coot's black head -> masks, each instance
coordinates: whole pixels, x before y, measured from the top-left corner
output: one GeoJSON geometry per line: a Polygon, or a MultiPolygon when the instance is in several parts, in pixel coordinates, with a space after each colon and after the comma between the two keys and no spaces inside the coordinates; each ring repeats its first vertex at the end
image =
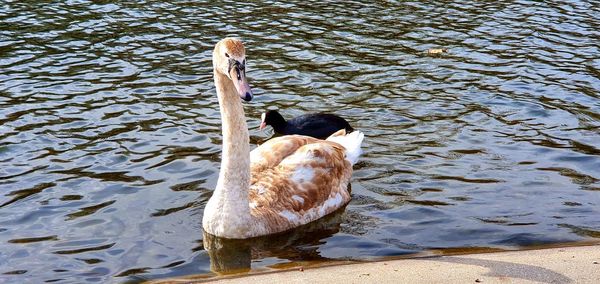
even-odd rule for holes
{"type": "Polygon", "coordinates": [[[261,121],[260,130],[262,130],[268,125],[270,125],[276,130],[283,128],[285,128],[286,122],[285,120],[278,111],[274,110],[270,110],[261,115],[261,121]]]}

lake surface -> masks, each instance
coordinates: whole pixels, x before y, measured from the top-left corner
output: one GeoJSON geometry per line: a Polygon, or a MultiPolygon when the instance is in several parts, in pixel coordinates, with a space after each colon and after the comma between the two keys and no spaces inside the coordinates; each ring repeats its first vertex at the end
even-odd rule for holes
{"type": "Polygon", "coordinates": [[[2,1],[0,13],[0,282],[25,283],[57,282],[66,283],[135,281],[210,272],[211,258],[203,246],[202,211],[217,181],[221,147],[220,118],[212,77],[211,54],[214,43],[226,36],[239,36],[245,41],[248,55],[247,74],[256,97],[244,105],[254,146],[273,135],[258,130],[260,114],[268,109],[279,109],[287,118],[309,112],[324,111],[340,114],[365,134],[364,155],[355,168],[352,185],[353,199],[333,226],[315,232],[310,239],[292,237],[252,250],[252,269],[266,269],[304,260],[366,259],[407,254],[435,248],[493,247],[507,248],[600,238],[600,6],[597,1],[476,1],[395,2],[326,4],[320,1],[252,2],[141,1],[135,4],[114,4],[110,1],[2,1]],[[428,54],[431,48],[447,48],[442,54],[428,54]]]}

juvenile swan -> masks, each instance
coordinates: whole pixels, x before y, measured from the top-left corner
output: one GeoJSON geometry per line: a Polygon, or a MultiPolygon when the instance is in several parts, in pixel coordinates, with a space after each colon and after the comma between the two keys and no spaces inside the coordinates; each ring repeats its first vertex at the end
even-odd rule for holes
{"type": "Polygon", "coordinates": [[[346,135],[345,130],[338,131],[325,140],[321,140],[306,136],[292,135],[272,139],[250,152],[249,135],[241,99],[249,102],[252,98],[252,92],[247,81],[245,70],[246,63],[244,46],[240,40],[232,38],[225,38],[216,44],[213,53],[214,79],[221,113],[223,142],[221,167],[216,188],[205,208],[203,218],[203,227],[205,232],[220,237],[235,239],[242,239],[282,232],[316,220],[334,211],[347,203],[351,198],[347,188],[352,172],[352,165],[356,163],[361,152],[360,147],[364,136],[359,130],[346,135]]]}

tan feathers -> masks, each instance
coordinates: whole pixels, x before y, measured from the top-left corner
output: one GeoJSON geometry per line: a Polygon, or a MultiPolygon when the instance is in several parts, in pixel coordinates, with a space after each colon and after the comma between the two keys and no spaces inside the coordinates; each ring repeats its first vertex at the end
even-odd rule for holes
{"type": "Polygon", "coordinates": [[[251,168],[252,176],[249,194],[251,213],[252,217],[267,220],[267,230],[280,232],[310,222],[330,213],[348,202],[350,197],[347,187],[352,171],[352,166],[344,157],[345,148],[336,143],[305,136],[291,135],[272,139],[251,152],[251,168]]]}
{"type": "Polygon", "coordinates": [[[241,41],[237,39],[233,38],[227,38],[220,42],[226,50],[230,53],[229,55],[236,58],[240,58],[245,56],[245,49],[241,41]]]}
{"type": "Polygon", "coordinates": [[[223,152],[219,177],[215,190],[205,207],[202,224],[205,232],[216,236],[234,239],[248,238],[282,232],[308,223],[331,213],[345,204],[350,200],[348,185],[352,171],[352,165],[358,157],[363,136],[358,132],[347,135],[343,132],[336,133],[337,137],[329,137],[336,141],[319,140],[311,137],[292,135],[272,139],[251,152],[249,150],[249,135],[242,104],[236,90],[236,86],[229,75],[230,60],[245,60],[245,50],[240,40],[227,38],[218,42],[213,53],[213,73],[221,113],[223,142],[223,152]]]}

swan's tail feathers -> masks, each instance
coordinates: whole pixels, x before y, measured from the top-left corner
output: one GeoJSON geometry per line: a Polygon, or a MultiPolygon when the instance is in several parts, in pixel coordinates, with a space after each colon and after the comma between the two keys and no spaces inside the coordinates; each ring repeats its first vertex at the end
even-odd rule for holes
{"type": "MultiPolygon", "coordinates": [[[[345,135],[340,135],[340,130],[327,138],[326,140],[330,141],[335,142],[343,146],[346,150],[346,159],[353,165],[357,163],[359,157],[362,153],[361,145],[364,138],[364,134],[360,131],[356,130],[349,134],[345,135]]],[[[345,129],[343,133],[345,134],[345,129]]]]}

